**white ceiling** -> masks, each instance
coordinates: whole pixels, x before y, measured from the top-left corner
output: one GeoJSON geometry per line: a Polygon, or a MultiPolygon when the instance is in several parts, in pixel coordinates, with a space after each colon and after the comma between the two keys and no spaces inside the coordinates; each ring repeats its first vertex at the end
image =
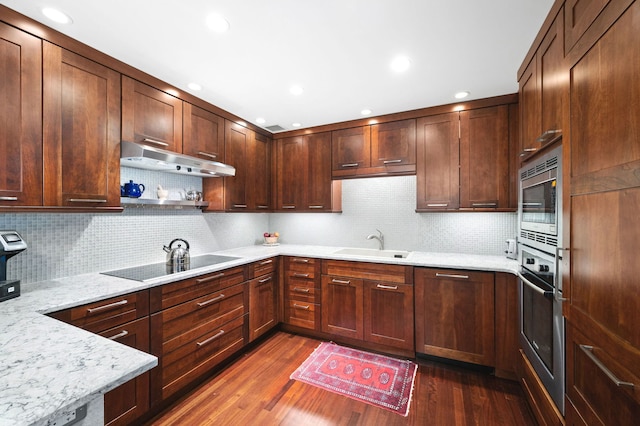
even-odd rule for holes
{"type": "Polygon", "coordinates": [[[307,127],[361,118],[361,109],[371,109],[374,116],[455,102],[454,93],[463,90],[471,91],[470,100],[517,92],[516,73],[554,0],[185,0],[1,0],[7,6],[255,124],[259,116],[267,120],[261,127],[278,124],[289,131],[295,121],[307,127]],[[214,33],[205,26],[205,18],[212,12],[221,13],[230,23],[230,30],[223,34],[214,33]],[[74,23],[65,26],[48,21],[40,11],[46,6],[58,8],[72,17],[74,23]],[[411,69],[401,74],[390,71],[389,62],[400,53],[411,58],[411,69]],[[303,95],[295,96],[288,91],[294,83],[304,88],[303,95]],[[204,88],[197,93],[187,88],[189,82],[196,82],[204,88]]]}

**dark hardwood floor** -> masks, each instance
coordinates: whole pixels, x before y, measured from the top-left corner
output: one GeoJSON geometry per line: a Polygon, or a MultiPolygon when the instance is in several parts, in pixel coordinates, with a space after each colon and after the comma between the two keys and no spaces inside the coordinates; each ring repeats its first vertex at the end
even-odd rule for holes
{"type": "Polygon", "coordinates": [[[193,425],[417,425],[535,425],[518,383],[498,378],[487,374],[420,360],[408,418],[385,410],[290,379],[290,374],[306,359],[319,344],[318,340],[281,332],[277,333],[243,356],[222,372],[180,400],[151,421],[145,426],[193,425]]]}

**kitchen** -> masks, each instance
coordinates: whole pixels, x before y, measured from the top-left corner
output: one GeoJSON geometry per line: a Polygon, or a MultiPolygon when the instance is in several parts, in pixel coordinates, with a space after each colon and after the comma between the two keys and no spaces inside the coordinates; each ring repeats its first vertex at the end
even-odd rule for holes
{"type": "MultiPolygon", "coordinates": [[[[376,248],[375,241],[366,241],[365,237],[380,228],[384,233],[386,248],[433,252],[502,255],[505,240],[517,234],[517,218],[514,212],[494,213],[416,213],[416,176],[362,178],[342,180],[342,214],[321,214],[266,213],[202,214],[198,211],[125,208],[123,213],[5,213],[0,218],[0,229],[19,229],[29,246],[28,250],[9,261],[10,278],[19,278],[25,283],[29,283],[161,261],[164,256],[161,247],[179,236],[189,241],[193,255],[260,244],[262,234],[267,230],[280,232],[282,244],[310,244],[328,246],[363,247],[376,248]],[[385,203],[392,193],[397,204],[385,203]]],[[[176,191],[192,187],[201,190],[199,179],[168,176],[123,167],[119,183],[130,181],[148,183],[147,196],[153,197],[157,183],[176,191]]]]}

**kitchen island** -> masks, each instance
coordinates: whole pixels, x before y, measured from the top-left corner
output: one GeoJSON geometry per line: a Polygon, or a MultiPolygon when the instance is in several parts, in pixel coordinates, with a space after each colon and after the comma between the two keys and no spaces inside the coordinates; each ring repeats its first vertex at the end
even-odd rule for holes
{"type": "Polygon", "coordinates": [[[264,246],[259,245],[238,248],[214,253],[238,257],[231,261],[144,281],[135,281],[95,273],[25,284],[20,297],[0,303],[0,324],[4,332],[0,335],[0,425],[43,425],[88,403],[96,411],[103,409],[100,402],[103,394],[154,367],[158,360],[153,356],[43,315],[69,308],[162,285],[168,283],[249,263],[275,256],[305,256],[318,258],[416,266],[499,272],[516,274],[518,265],[517,261],[495,256],[444,253],[412,252],[405,258],[395,258],[339,254],[335,254],[341,247],[294,245],[264,246]]]}

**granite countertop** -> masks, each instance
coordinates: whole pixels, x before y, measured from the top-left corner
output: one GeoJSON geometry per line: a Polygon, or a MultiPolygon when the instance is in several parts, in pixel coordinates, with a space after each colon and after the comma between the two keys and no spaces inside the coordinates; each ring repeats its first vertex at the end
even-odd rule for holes
{"type": "Polygon", "coordinates": [[[49,313],[244,264],[279,255],[300,256],[429,267],[493,271],[517,274],[518,262],[504,257],[447,253],[412,252],[405,258],[382,258],[363,256],[334,254],[340,247],[296,245],[248,246],[214,253],[238,257],[232,261],[141,282],[92,273],[22,285],[20,297],[0,303],[0,419],[0,425],[43,425],[66,411],[73,410],[157,365],[157,359],[153,356],[43,315],[49,313]]]}

